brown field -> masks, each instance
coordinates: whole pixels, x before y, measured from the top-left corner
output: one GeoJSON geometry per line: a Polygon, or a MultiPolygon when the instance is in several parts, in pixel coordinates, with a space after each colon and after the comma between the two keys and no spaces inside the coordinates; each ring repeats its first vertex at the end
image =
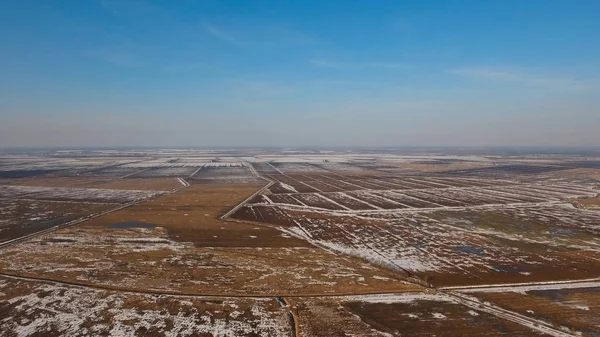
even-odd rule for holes
{"type": "Polygon", "coordinates": [[[373,329],[359,318],[346,310],[336,301],[313,301],[307,300],[302,302],[296,302],[297,314],[301,336],[309,337],[332,336],[330,337],[345,336],[385,336],[380,332],[373,329]]]}
{"type": "Polygon", "coordinates": [[[187,293],[278,295],[372,292],[384,289],[391,291],[409,291],[417,287],[402,282],[393,272],[378,269],[356,259],[346,258],[315,247],[303,240],[291,236],[273,228],[254,224],[217,220],[219,216],[260,186],[194,185],[175,194],[168,195],[94,219],[72,228],[58,230],[51,234],[10,247],[0,251],[2,272],[30,276],[43,275],[48,278],[107,287],[145,289],[168,292],[187,293]],[[113,228],[122,224],[134,224],[132,228],[113,228]]]}
{"type": "Polygon", "coordinates": [[[600,197],[596,197],[592,198],[584,198],[576,199],[573,203],[573,205],[577,207],[588,208],[596,208],[600,207],[600,197]]]}
{"type": "Polygon", "coordinates": [[[86,229],[110,228],[114,224],[131,222],[148,223],[164,228],[172,240],[183,242],[192,242],[198,247],[305,247],[309,246],[306,242],[293,238],[282,241],[280,231],[264,226],[259,227],[235,222],[225,222],[217,218],[262,186],[258,185],[204,184],[197,184],[173,194],[163,196],[81,224],[77,228],[86,229]],[[250,236],[257,236],[256,240],[250,236]],[[214,236],[218,237],[217,241],[214,236]]]}
{"type": "Polygon", "coordinates": [[[13,239],[74,220],[88,215],[101,212],[119,206],[115,204],[87,203],[54,201],[22,200],[0,200],[0,242],[7,241],[13,239]]]}
{"type": "Polygon", "coordinates": [[[300,333],[304,336],[314,337],[321,336],[441,336],[532,336],[541,335],[523,326],[494,316],[483,312],[475,311],[469,308],[453,302],[426,295],[423,299],[405,300],[384,299],[380,301],[360,300],[360,297],[340,300],[312,299],[295,299],[294,302],[300,322],[300,333]]]}
{"type": "Polygon", "coordinates": [[[594,179],[600,183],[600,169],[588,168],[574,168],[576,169],[563,170],[551,172],[550,175],[557,177],[573,178],[580,179],[594,179]]]}
{"type": "Polygon", "coordinates": [[[575,289],[560,289],[534,290],[519,292],[480,292],[473,294],[482,300],[494,303],[499,306],[519,313],[528,316],[548,322],[557,326],[564,326],[576,331],[586,336],[597,336],[600,330],[600,288],[577,288],[575,289]]]}
{"type": "MultiPolygon", "coordinates": [[[[324,199],[306,199],[320,194],[291,194],[295,198],[302,195],[301,201],[314,200],[309,206],[316,206],[322,209],[306,207],[295,208],[283,205],[254,204],[242,208],[233,216],[238,219],[256,221],[283,227],[305,238],[316,245],[330,248],[342,254],[353,256],[396,271],[400,270],[439,286],[489,284],[493,283],[548,281],[596,277],[600,268],[600,255],[597,248],[600,244],[596,238],[599,215],[590,211],[579,210],[567,205],[539,206],[482,211],[455,210],[400,213],[394,211],[344,215],[335,210],[327,211],[321,208],[330,207],[324,199]]],[[[385,205],[362,195],[364,201],[380,207],[385,205]]]]}
{"type": "Polygon", "coordinates": [[[501,336],[507,335],[514,336],[525,336],[542,335],[518,324],[500,319],[492,315],[481,312],[476,312],[458,304],[445,302],[427,301],[417,301],[413,303],[393,303],[389,304],[356,302],[345,303],[344,307],[349,311],[360,316],[362,320],[374,328],[398,336],[408,335],[413,336],[501,336]],[[400,315],[404,319],[397,319],[400,315]]]}

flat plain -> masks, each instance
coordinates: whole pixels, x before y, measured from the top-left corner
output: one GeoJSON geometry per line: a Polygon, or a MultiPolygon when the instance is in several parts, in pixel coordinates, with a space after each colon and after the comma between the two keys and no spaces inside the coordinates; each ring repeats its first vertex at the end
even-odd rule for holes
{"type": "Polygon", "coordinates": [[[518,336],[599,336],[600,328],[600,157],[598,153],[553,154],[371,151],[342,152],[250,150],[155,150],[11,152],[0,153],[0,331],[2,336],[104,336],[121,335],[160,336],[518,336]]]}

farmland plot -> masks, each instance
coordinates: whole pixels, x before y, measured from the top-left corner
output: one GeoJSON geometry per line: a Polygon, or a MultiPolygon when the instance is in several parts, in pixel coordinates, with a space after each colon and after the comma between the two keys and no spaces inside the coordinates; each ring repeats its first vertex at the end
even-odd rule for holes
{"type": "Polygon", "coordinates": [[[324,170],[329,171],[340,171],[345,172],[360,171],[364,170],[364,169],[351,163],[341,162],[325,162],[321,163],[315,163],[314,165],[324,170]]]}
{"type": "Polygon", "coordinates": [[[330,193],[326,195],[328,198],[345,207],[351,210],[372,210],[377,209],[377,207],[366,202],[358,198],[352,197],[346,193],[330,193]]]}
{"type": "Polygon", "coordinates": [[[490,204],[506,204],[523,202],[510,197],[503,197],[489,193],[481,192],[475,188],[470,188],[468,189],[436,189],[428,190],[427,193],[431,195],[446,199],[446,198],[472,206],[476,206],[490,204]]]}
{"type": "Polygon", "coordinates": [[[451,298],[445,296],[422,293],[405,293],[403,294],[352,296],[340,297],[336,301],[325,299],[297,299],[298,315],[300,319],[300,329],[305,336],[335,336],[339,335],[370,336],[443,336],[448,335],[473,336],[531,336],[542,335],[528,328],[481,311],[476,311],[458,303],[451,298]]]}
{"type": "Polygon", "coordinates": [[[253,162],[252,165],[256,170],[262,174],[276,174],[280,173],[280,172],[276,170],[273,166],[268,163],[264,162],[253,162]]]}
{"type": "Polygon", "coordinates": [[[384,183],[378,183],[370,179],[362,179],[357,178],[353,179],[340,179],[342,182],[348,185],[361,187],[362,189],[377,190],[383,190],[390,189],[390,186],[384,183]]]}
{"type": "Polygon", "coordinates": [[[431,190],[410,190],[406,191],[401,192],[406,196],[427,202],[436,205],[440,207],[460,207],[470,205],[467,203],[463,202],[449,198],[450,197],[432,194],[431,190]]]}
{"type": "Polygon", "coordinates": [[[333,201],[317,193],[309,193],[305,194],[294,194],[293,197],[304,205],[317,208],[335,210],[343,210],[344,208],[333,201]]]}
{"type": "Polygon", "coordinates": [[[294,192],[305,193],[318,192],[318,190],[308,184],[298,180],[285,175],[277,174],[271,175],[265,175],[265,177],[271,180],[278,182],[279,184],[274,185],[270,192],[274,193],[287,193],[294,192]]]}
{"type": "Polygon", "coordinates": [[[91,170],[82,173],[80,174],[84,176],[95,177],[97,176],[102,177],[121,177],[135,174],[143,169],[136,167],[112,166],[113,167],[102,168],[91,170]]]}
{"type": "Polygon", "coordinates": [[[344,181],[340,179],[336,179],[335,177],[329,177],[321,175],[319,175],[319,181],[335,187],[339,189],[341,191],[347,191],[360,190],[364,189],[364,187],[359,185],[353,184],[349,182],[344,181]]]}
{"type": "Polygon", "coordinates": [[[190,178],[195,181],[209,183],[264,183],[264,180],[259,178],[255,175],[246,167],[236,163],[211,163],[211,165],[205,165],[190,178]]]}
{"type": "Polygon", "coordinates": [[[586,250],[595,239],[587,236],[584,247],[583,241],[561,246],[551,242],[537,241],[524,241],[498,231],[478,230],[457,225],[447,218],[435,221],[435,214],[431,217],[416,213],[396,214],[392,212],[366,213],[362,215],[344,215],[338,211],[327,211],[317,212],[282,206],[278,208],[255,206],[246,216],[255,217],[251,220],[278,224],[315,245],[367,260],[375,264],[410,275],[432,278],[439,285],[462,284],[479,284],[501,280],[509,282],[520,281],[561,279],[577,277],[592,277],[600,266],[600,256],[593,257],[595,253],[586,250]],[[563,270],[569,270],[569,274],[563,274],[563,270]]]}
{"type": "Polygon", "coordinates": [[[9,179],[20,178],[33,177],[47,174],[52,173],[59,171],[59,170],[46,169],[38,170],[33,169],[29,170],[0,170],[0,179],[9,179]]]}
{"type": "Polygon", "coordinates": [[[102,204],[46,201],[26,200],[0,200],[0,242],[4,242],[13,239],[74,220],[91,214],[98,213],[119,206],[116,204],[102,204]]]}
{"type": "MultiPolygon", "coordinates": [[[[413,285],[402,282],[395,273],[312,246],[309,242],[293,237],[293,233],[255,224],[223,221],[216,219],[224,210],[256,190],[256,186],[219,184],[197,184],[174,194],[170,194],[87,221],[74,227],[66,228],[4,248],[0,252],[0,269],[5,273],[34,277],[41,275],[50,279],[115,289],[141,289],[167,293],[194,294],[241,295],[318,294],[379,291],[383,289],[394,291],[414,289],[413,285]]],[[[265,210],[264,217],[269,219],[269,214],[265,210]]]]}
{"type": "Polygon", "coordinates": [[[321,168],[311,164],[305,163],[280,163],[274,162],[270,164],[281,172],[285,174],[290,173],[327,173],[327,171],[321,168]]]}
{"type": "Polygon", "coordinates": [[[316,180],[308,180],[306,179],[302,181],[302,182],[318,191],[323,192],[334,192],[343,191],[344,189],[337,186],[329,183],[327,182],[316,180]]]}
{"type": "Polygon", "coordinates": [[[406,208],[408,207],[394,200],[386,197],[382,194],[378,194],[374,191],[356,191],[354,192],[347,192],[346,194],[360,200],[365,202],[372,207],[374,206],[381,209],[397,209],[406,208]]]}
{"type": "Polygon", "coordinates": [[[199,168],[195,166],[186,166],[184,167],[166,167],[152,168],[145,170],[143,170],[129,177],[144,177],[148,178],[153,177],[188,177],[199,168]]]}
{"type": "Polygon", "coordinates": [[[164,191],[123,190],[99,189],[67,188],[23,186],[0,185],[0,198],[44,200],[69,201],[92,202],[117,203],[126,203],[148,198],[159,195],[164,194],[164,191]]]}
{"type": "Polygon", "coordinates": [[[564,285],[545,285],[523,286],[467,290],[463,291],[468,295],[473,296],[483,301],[493,302],[499,306],[533,318],[541,320],[559,327],[571,333],[586,336],[596,336],[600,331],[600,287],[597,281],[596,286],[586,287],[572,287],[568,284],[564,285]]]}
{"type": "Polygon", "coordinates": [[[486,235],[493,235],[515,241],[524,241],[591,250],[600,249],[600,240],[597,226],[599,214],[593,213],[580,212],[568,205],[554,205],[550,207],[525,207],[494,209],[478,211],[443,211],[427,214],[431,217],[448,224],[486,235]],[[553,216],[554,211],[560,215],[553,216]]]}
{"type": "Polygon", "coordinates": [[[80,177],[36,177],[20,179],[15,179],[5,182],[11,185],[33,186],[54,187],[66,187],[87,188],[108,189],[131,190],[152,190],[171,191],[181,186],[176,178],[130,178],[96,177],[80,177]]]}
{"type": "Polygon", "coordinates": [[[227,235],[227,229],[216,231],[215,246],[196,247],[192,242],[172,240],[164,227],[138,227],[103,229],[97,228],[67,229],[6,248],[0,252],[0,269],[5,273],[34,277],[41,275],[55,280],[80,284],[101,286],[110,289],[130,289],[175,294],[202,294],[248,296],[276,296],[282,294],[319,294],[357,292],[371,292],[375,289],[386,289],[396,291],[415,289],[412,285],[399,281],[395,275],[360,262],[340,258],[329,252],[307,246],[298,245],[297,240],[286,235],[280,236],[275,245],[270,245],[258,229],[249,239],[257,246],[245,245],[240,240],[225,249],[216,239],[227,235]]]}
{"type": "Polygon", "coordinates": [[[292,196],[293,195],[279,194],[271,194],[273,195],[268,195],[269,200],[271,200],[273,204],[274,203],[279,204],[287,204],[300,206],[305,205],[297,199],[292,196]]]}
{"type": "Polygon", "coordinates": [[[578,209],[568,204],[539,207],[528,207],[504,209],[500,210],[501,213],[547,226],[549,231],[556,227],[565,229],[565,231],[554,231],[558,234],[569,235],[569,230],[583,231],[596,236],[600,236],[600,213],[594,210],[578,209]]]}
{"type": "Polygon", "coordinates": [[[412,197],[406,194],[403,194],[398,191],[382,191],[376,193],[386,198],[394,201],[400,204],[405,205],[411,208],[429,208],[444,207],[440,205],[432,202],[426,201],[417,197],[412,197]]]}

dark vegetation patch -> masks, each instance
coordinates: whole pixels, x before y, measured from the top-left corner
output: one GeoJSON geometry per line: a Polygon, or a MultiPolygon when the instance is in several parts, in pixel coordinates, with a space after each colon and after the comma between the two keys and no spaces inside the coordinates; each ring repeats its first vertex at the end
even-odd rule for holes
{"type": "Polygon", "coordinates": [[[436,301],[424,301],[420,300],[407,303],[377,303],[351,302],[343,305],[345,309],[357,315],[367,324],[373,328],[397,336],[414,336],[418,335],[427,336],[479,336],[483,335],[490,336],[502,336],[506,335],[517,336],[533,336],[534,332],[525,327],[518,324],[503,320],[487,313],[479,312],[475,315],[471,314],[472,310],[459,304],[436,301]]]}
{"type": "Polygon", "coordinates": [[[110,226],[112,228],[126,229],[127,228],[144,228],[149,229],[157,227],[156,225],[152,224],[145,223],[139,222],[125,222],[123,223],[117,223],[110,226]]]}
{"type": "Polygon", "coordinates": [[[514,165],[506,165],[496,166],[481,168],[477,168],[453,171],[447,173],[455,175],[499,175],[522,174],[541,174],[549,172],[571,169],[572,167],[561,166],[541,165],[528,165],[516,164],[514,165]]]}
{"type": "Polygon", "coordinates": [[[13,170],[11,171],[0,171],[0,178],[12,179],[17,178],[24,178],[47,174],[56,172],[61,170],[13,170]]]}

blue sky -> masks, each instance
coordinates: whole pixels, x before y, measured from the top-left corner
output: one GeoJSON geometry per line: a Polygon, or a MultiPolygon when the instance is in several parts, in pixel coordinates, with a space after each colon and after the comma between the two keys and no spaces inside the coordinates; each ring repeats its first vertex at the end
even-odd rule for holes
{"type": "Polygon", "coordinates": [[[237,146],[289,146],[556,145],[573,146],[600,145],[600,42],[600,1],[482,1],[191,1],[111,0],[67,1],[23,1],[0,1],[0,146],[237,146]]]}

